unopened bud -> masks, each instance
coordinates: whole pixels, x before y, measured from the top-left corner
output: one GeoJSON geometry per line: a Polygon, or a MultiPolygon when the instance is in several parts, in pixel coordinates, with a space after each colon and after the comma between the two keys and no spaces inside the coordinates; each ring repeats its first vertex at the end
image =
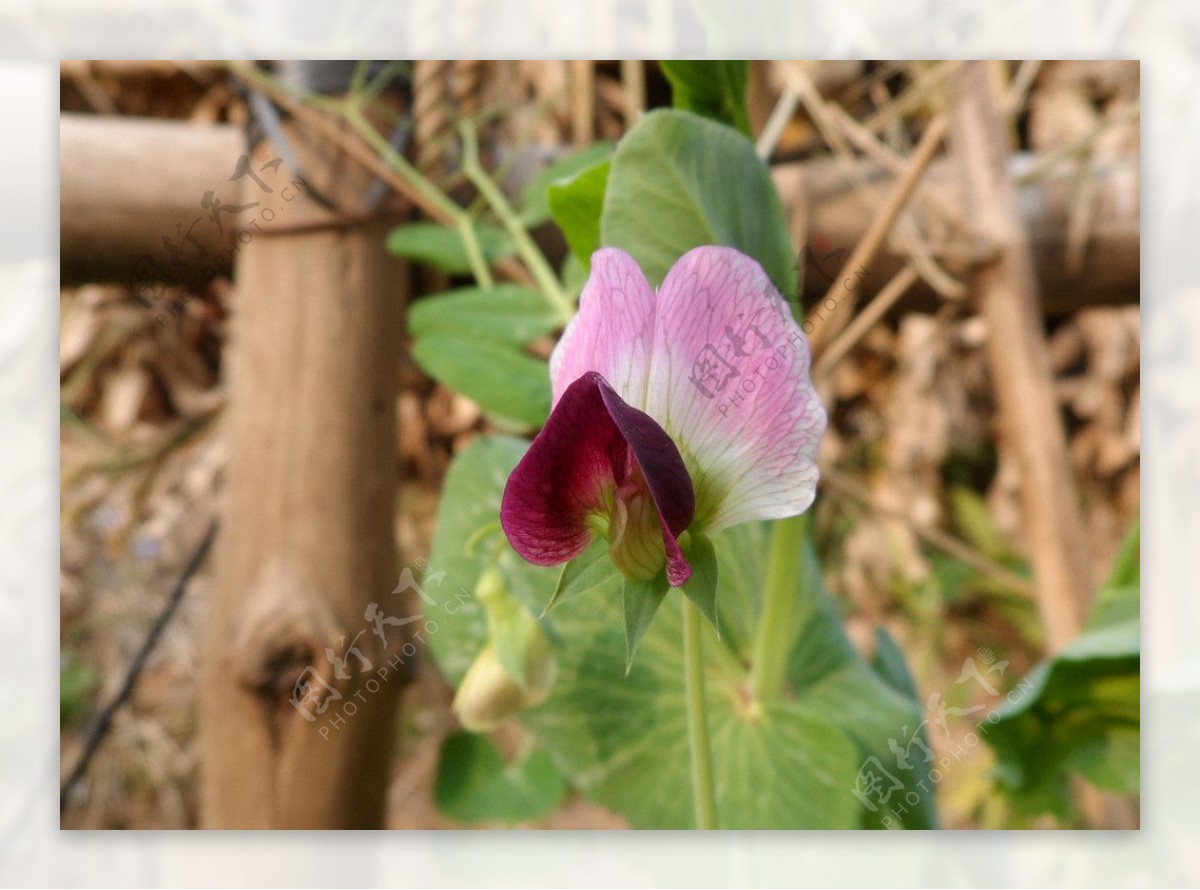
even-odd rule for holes
{"type": "Polygon", "coordinates": [[[489,568],[481,576],[475,587],[475,596],[487,609],[491,609],[502,603],[509,597],[503,575],[495,568],[489,568]]]}
{"type": "Polygon", "coordinates": [[[521,711],[538,705],[546,699],[552,687],[557,669],[556,660],[551,644],[539,628],[535,633],[531,634],[526,652],[526,684],[525,689],[507,673],[501,663],[493,643],[489,641],[480,652],[464,676],[454,699],[453,708],[464,728],[476,732],[489,731],[521,711]]]}

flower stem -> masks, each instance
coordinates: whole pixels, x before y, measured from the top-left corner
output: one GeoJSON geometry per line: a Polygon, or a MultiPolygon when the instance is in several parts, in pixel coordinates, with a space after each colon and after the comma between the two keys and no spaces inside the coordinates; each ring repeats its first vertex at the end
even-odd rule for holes
{"type": "Polygon", "coordinates": [[[777,521],[772,532],[763,601],[752,657],[751,691],[753,700],[759,704],[777,697],[782,689],[786,673],[787,661],[795,635],[795,610],[799,594],[799,577],[808,516],[802,515],[777,521]]]}
{"type": "Polygon", "coordinates": [[[689,598],[682,596],[683,608],[684,659],[686,698],[694,805],[697,827],[706,830],[717,829],[717,817],[712,764],[707,721],[701,629],[703,619],[698,609],[689,598]]]}
{"type": "Polygon", "coordinates": [[[497,216],[507,231],[519,255],[533,276],[545,299],[560,315],[564,323],[569,322],[575,315],[574,306],[545,257],[527,232],[496,182],[488,176],[479,161],[478,144],[473,126],[467,121],[461,121],[458,126],[463,145],[462,170],[497,216]]]}

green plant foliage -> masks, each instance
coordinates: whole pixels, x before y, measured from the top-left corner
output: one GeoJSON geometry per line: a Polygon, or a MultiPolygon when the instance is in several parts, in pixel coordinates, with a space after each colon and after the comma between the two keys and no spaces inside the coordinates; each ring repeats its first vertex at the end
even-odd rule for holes
{"type": "Polygon", "coordinates": [[[550,387],[547,363],[526,353],[525,346],[559,327],[557,316],[537,292],[517,285],[498,285],[490,289],[467,288],[425,298],[415,304],[409,314],[409,330],[414,339],[412,355],[419,365],[431,376],[471,398],[492,417],[510,428],[527,429],[540,427],[548,415],[550,406],[550,387]]]}
{"type": "Polygon", "coordinates": [[[66,727],[81,719],[89,710],[92,696],[98,684],[96,672],[92,666],[67,652],[60,661],[60,727],[66,727]]]}
{"type": "MultiPolygon", "coordinates": [[[[909,699],[918,710],[923,709],[916,682],[909,669],[900,647],[884,627],[877,626],[874,633],[875,650],[871,665],[877,675],[895,690],[909,699]]],[[[913,827],[937,828],[937,819],[932,797],[925,795],[918,803],[919,810],[909,820],[913,827]]],[[[918,755],[911,760],[918,788],[923,781],[928,788],[931,784],[931,763],[918,755]]],[[[923,744],[928,745],[930,741],[927,731],[920,729],[919,734],[923,744]]],[[[877,827],[887,827],[880,818],[877,827]]],[[[879,814],[872,814],[872,818],[879,818],[879,814]]]]}
{"type": "MultiPolygon", "coordinates": [[[[797,592],[796,632],[787,669],[788,689],[776,699],[755,704],[748,699],[748,666],[759,608],[769,524],[748,523],[710,537],[720,569],[715,595],[721,635],[705,627],[706,692],[721,828],[848,828],[880,824],[888,807],[865,806],[854,792],[868,758],[894,764],[888,742],[920,724],[920,708],[881,679],[859,658],[843,632],[837,611],[824,589],[811,547],[806,553],[807,572],[797,592]]],[[[542,619],[552,639],[559,641],[559,677],[547,701],[519,718],[572,782],[593,800],[622,814],[636,828],[685,828],[694,826],[683,673],[681,593],[668,592],[627,676],[621,576],[591,574],[586,565],[564,585],[578,585],[573,596],[562,595],[542,619]]],[[[439,601],[426,609],[440,628],[428,641],[445,676],[457,684],[486,638],[485,608],[475,599],[462,596],[488,568],[501,572],[509,591],[536,615],[551,601],[562,571],[528,565],[507,544],[495,522],[505,481],[528,445],[524,441],[490,435],[479,439],[455,459],[444,488],[431,562],[448,573],[444,583],[427,591],[439,601]]],[[[909,827],[928,826],[925,807],[910,808],[902,823],[909,827]]],[[[910,791],[922,796],[914,773],[891,803],[910,791]]]]}
{"type": "Polygon", "coordinates": [[[548,205],[554,220],[563,232],[572,253],[586,271],[590,268],[590,257],[600,247],[600,223],[603,204],[612,165],[611,159],[607,158],[584,169],[571,178],[554,183],[548,188],[548,205]]]}
{"type": "Polygon", "coordinates": [[[536,291],[523,286],[511,284],[498,284],[489,289],[464,288],[426,297],[414,303],[408,313],[409,332],[415,338],[437,335],[462,337],[471,339],[484,338],[520,345],[527,344],[554,331],[560,324],[557,314],[536,291]]]}
{"type": "MultiPolygon", "coordinates": [[[[457,275],[469,274],[471,268],[462,238],[456,229],[432,222],[419,222],[403,225],[393,230],[387,238],[386,245],[389,252],[414,262],[426,264],[448,274],[457,275]]],[[[514,253],[514,247],[504,230],[498,227],[476,222],[474,228],[485,261],[489,264],[514,253]]]]}
{"type": "Polygon", "coordinates": [[[546,611],[562,602],[568,601],[581,594],[597,589],[617,576],[616,570],[608,555],[608,543],[602,539],[594,539],[582,555],[563,565],[556,586],[549,602],[546,607],[546,611]]]}
{"type": "Polygon", "coordinates": [[[909,671],[902,652],[894,639],[883,626],[875,627],[874,636],[875,652],[871,664],[876,673],[887,683],[903,695],[916,701],[919,697],[915,681],[909,671]]]}
{"type": "Polygon", "coordinates": [[[623,577],[621,596],[625,630],[626,650],[625,672],[628,673],[632,668],[637,648],[668,592],[670,588],[665,576],[665,567],[656,577],[643,581],[637,581],[623,577]]]}
{"type": "Polygon", "coordinates": [[[1078,773],[1100,788],[1120,793],[1137,793],[1140,782],[1140,606],[1139,531],[1135,526],[1108,581],[1099,594],[1084,632],[1058,656],[1039,665],[1007,695],[1008,703],[997,711],[1001,719],[984,736],[997,752],[997,781],[1009,792],[1019,812],[1029,816],[1048,812],[1065,819],[1071,817],[1070,773],[1078,773]]]}
{"type": "Polygon", "coordinates": [[[585,170],[600,165],[609,158],[613,150],[613,143],[606,141],[597,141],[554,162],[535,175],[522,191],[520,220],[527,228],[539,225],[551,218],[551,209],[548,197],[552,187],[575,178],[585,170]]]}
{"type": "Polygon", "coordinates": [[[727,126],[685,111],[659,110],[649,113],[618,143],[605,195],[600,229],[602,244],[621,248],[633,256],[656,288],[682,253],[700,245],[716,244],[734,247],[758,260],[781,292],[790,297],[796,293],[797,268],[784,212],[767,168],[755,154],[753,145],[744,135],[727,126]]]}
{"type": "Polygon", "coordinates": [[[510,764],[505,762],[496,745],[485,735],[461,732],[447,736],[440,749],[434,797],[440,810],[451,819],[465,823],[495,821],[511,824],[545,817],[560,805],[567,791],[566,781],[545,751],[534,748],[510,764]]]}
{"type": "Polygon", "coordinates": [[[664,60],[659,64],[672,86],[674,107],[693,112],[734,127],[748,137],[752,136],[747,106],[747,90],[749,75],[749,62],[742,60],[664,60]]]}

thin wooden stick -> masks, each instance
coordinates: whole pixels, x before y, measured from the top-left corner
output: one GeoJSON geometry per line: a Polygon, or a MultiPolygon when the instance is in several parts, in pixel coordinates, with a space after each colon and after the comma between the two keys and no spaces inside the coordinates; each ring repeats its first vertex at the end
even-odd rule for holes
{"type": "Polygon", "coordinates": [[[884,287],[877,295],[853,320],[830,346],[820,352],[812,372],[813,378],[823,378],[831,371],[833,366],[884,316],[919,278],[918,272],[912,264],[906,264],[884,287]]]}
{"type": "Polygon", "coordinates": [[[1023,60],[1010,84],[1009,89],[1005,97],[1003,110],[1007,116],[1011,116],[1022,107],[1035,78],[1042,64],[1041,60],[1023,60]]]}
{"type": "Polygon", "coordinates": [[[1016,185],[1023,186],[1035,182],[1048,175],[1055,165],[1064,160],[1089,151],[1096,140],[1104,133],[1115,126],[1132,121],[1140,116],[1140,104],[1133,102],[1122,106],[1098,124],[1094,129],[1078,138],[1047,153],[1037,157],[1035,163],[1016,177],[1016,185]]]}
{"type": "Polygon", "coordinates": [[[1016,188],[1008,173],[1009,150],[1002,116],[983,63],[968,62],[954,83],[954,147],[964,182],[964,206],[977,234],[1000,246],[999,260],[973,270],[973,283],[989,333],[988,352],[1004,438],[1019,462],[1025,516],[1041,614],[1050,651],[1058,652],[1078,634],[1091,588],[1091,567],[1048,354],[1039,291],[1027,235],[1017,208],[1016,188]]]}
{"type": "Polygon", "coordinates": [[[756,153],[759,158],[765,161],[769,159],[793,115],[800,100],[800,95],[790,87],[785,87],[771,113],[756,144],[756,153]]]}
{"type": "Polygon", "coordinates": [[[893,121],[921,108],[929,103],[929,94],[940,87],[963,63],[957,60],[951,60],[936,65],[928,69],[922,74],[902,93],[894,98],[863,123],[866,128],[872,132],[880,132],[893,121]]]}
{"type": "Polygon", "coordinates": [[[632,128],[646,108],[646,94],[644,62],[640,60],[622,60],[620,65],[622,88],[624,99],[624,116],[627,129],[632,128]]]}
{"type": "Polygon", "coordinates": [[[570,76],[572,99],[572,129],[574,140],[577,145],[587,145],[594,139],[595,127],[595,72],[594,63],[590,60],[572,60],[570,76]]]}
{"type": "Polygon", "coordinates": [[[843,283],[854,270],[867,267],[875,256],[902,210],[906,205],[940,145],[947,128],[946,116],[940,114],[927,127],[911,157],[906,173],[896,184],[887,201],[877,214],[830,286],[825,297],[840,303],[846,310],[830,317],[830,323],[821,327],[819,341],[824,342],[835,336],[845,324],[839,320],[847,317],[856,300],[856,293],[843,287],[843,283]]]}
{"type": "MultiPolygon", "coordinates": [[[[866,128],[840,106],[831,103],[830,110],[835,120],[848,140],[864,154],[894,176],[904,176],[907,166],[907,159],[879,140],[877,136],[866,128]]],[[[961,212],[952,199],[943,189],[932,183],[924,183],[915,194],[915,199],[926,201],[936,209],[950,226],[961,229],[964,221],[961,212]]]]}
{"type": "MultiPolygon", "coordinates": [[[[866,183],[855,161],[852,149],[838,122],[831,103],[825,101],[809,76],[799,64],[781,63],[780,69],[788,88],[799,96],[824,139],[830,146],[853,182],[861,200],[866,204],[864,194],[866,183]]],[[[897,238],[922,276],[935,291],[949,298],[956,299],[966,295],[963,286],[938,266],[928,247],[919,236],[910,219],[894,219],[897,238]]],[[[841,327],[841,315],[822,331],[822,338],[827,339],[841,327]]],[[[845,281],[841,276],[830,286],[835,289],[838,281],[845,281]]],[[[885,237],[892,227],[891,222],[883,233],[885,237]]],[[[849,308],[853,308],[853,294],[849,302],[849,308]]],[[[896,212],[903,208],[907,195],[896,212]]],[[[874,213],[876,208],[868,207],[874,213]]]]}
{"type": "Polygon", "coordinates": [[[859,501],[873,512],[904,524],[919,538],[977,570],[997,580],[1032,599],[1036,597],[1035,589],[1028,580],[946,532],[935,527],[927,527],[917,523],[907,514],[881,505],[872,496],[865,486],[837,470],[828,468],[822,470],[822,481],[835,491],[859,501]]]}

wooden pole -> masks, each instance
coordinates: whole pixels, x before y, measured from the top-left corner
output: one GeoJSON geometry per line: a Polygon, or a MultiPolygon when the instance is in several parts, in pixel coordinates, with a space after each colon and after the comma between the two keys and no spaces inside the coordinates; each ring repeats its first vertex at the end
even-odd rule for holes
{"type": "Polygon", "coordinates": [[[113,117],[65,114],[60,121],[60,249],[64,281],[114,280],[124,283],[143,272],[138,266],[140,260],[152,275],[181,282],[205,267],[222,273],[231,269],[227,249],[233,245],[233,226],[209,224],[209,210],[202,205],[206,194],[236,195],[240,186],[229,181],[240,156],[246,153],[243,134],[235,127],[113,117]],[[178,244],[185,234],[191,236],[173,260],[163,238],[178,244]]]}
{"type": "MultiPolygon", "coordinates": [[[[216,585],[205,645],[201,698],[202,822],[208,828],[382,828],[399,690],[407,673],[400,628],[384,623],[378,636],[368,613],[403,619],[407,610],[392,593],[398,576],[393,531],[396,490],[395,415],[407,270],[384,251],[384,236],[395,221],[347,222],[354,213],[332,213],[312,199],[294,173],[281,164],[271,167],[277,151],[268,144],[242,181],[241,203],[258,202],[253,215],[239,215],[235,298],[228,355],[229,404],[226,430],[229,458],[222,526],[216,549],[216,585]]],[[[360,206],[369,177],[337,149],[292,124],[286,130],[308,181],[345,210],[360,206]]]]}
{"type": "Polygon", "coordinates": [[[977,266],[971,283],[989,332],[988,350],[1003,439],[1015,453],[1021,470],[1024,511],[1041,615],[1050,652],[1061,651],[1079,632],[1092,589],[1090,560],[1059,407],[1055,398],[1038,285],[1028,239],[1018,210],[1015,186],[1009,173],[1009,151],[1001,109],[993,91],[985,62],[968,62],[953,81],[952,141],[964,184],[964,208],[976,235],[993,243],[999,248],[996,261],[977,266]]]}

